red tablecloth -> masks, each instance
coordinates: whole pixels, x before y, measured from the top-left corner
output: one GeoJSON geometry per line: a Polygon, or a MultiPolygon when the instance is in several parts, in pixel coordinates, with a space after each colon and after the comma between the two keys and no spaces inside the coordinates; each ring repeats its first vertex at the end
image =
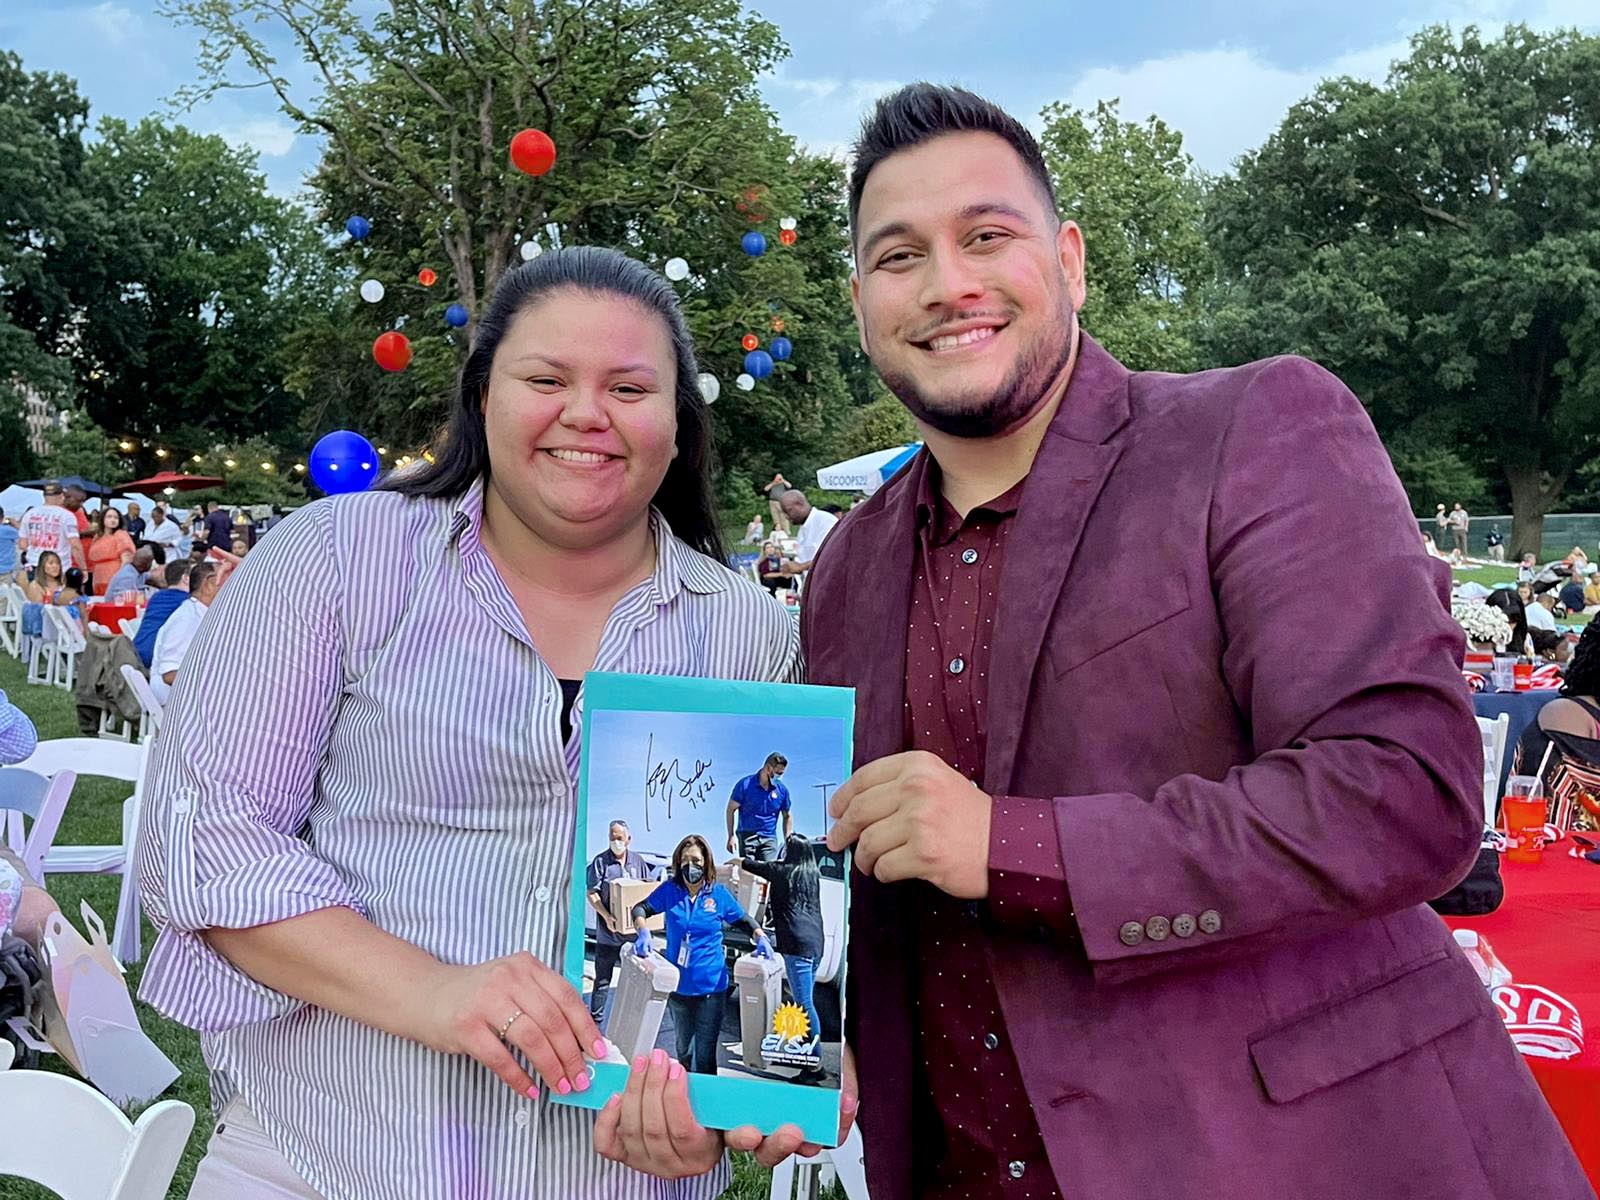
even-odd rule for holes
{"type": "Polygon", "coordinates": [[[139,612],[137,605],[98,603],[89,607],[86,612],[88,618],[105,626],[115,633],[120,632],[120,621],[137,619],[139,612]]]}
{"type": "Polygon", "coordinates": [[[1587,1040],[1582,1054],[1566,1060],[1524,1057],[1569,1138],[1591,1182],[1600,1190],[1600,866],[1567,855],[1568,841],[1547,851],[1540,865],[1522,864],[1501,859],[1506,898],[1499,911],[1481,918],[1447,918],[1451,928],[1478,930],[1518,982],[1542,986],[1574,1004],[1583,1022],[1587,1040]]]}

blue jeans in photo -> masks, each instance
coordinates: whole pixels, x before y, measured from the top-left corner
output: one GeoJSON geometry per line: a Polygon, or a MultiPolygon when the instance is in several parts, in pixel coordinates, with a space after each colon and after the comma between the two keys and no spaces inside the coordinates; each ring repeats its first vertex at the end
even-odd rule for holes
{"type": "Polygon", "coordinates": [[[786,976],[795,1002],[805,1010],[810,1024],[810,1036],[813,1041],[821,1037],[820,1019],[814,1003],[816,962],[814,958],[786,954],[784,961],[786,976]]]}
{"type": "Polygon", "coordinates": [[[688,1072],[716,1075],[717,1071],[717,1054],[727,997],[725,989],[700,996],[685,996],[674,994],[668,998],[668,1008],[672,1016],[676,1032],[676,1058],[688,1072]]]}

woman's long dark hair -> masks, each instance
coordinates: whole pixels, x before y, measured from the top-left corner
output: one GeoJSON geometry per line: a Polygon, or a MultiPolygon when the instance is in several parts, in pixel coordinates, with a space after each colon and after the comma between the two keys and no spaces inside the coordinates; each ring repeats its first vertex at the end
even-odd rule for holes
{"type": "Polygon", "coordinates": [[[1600,697],[1600,619],[1585,626],[1566,669],[1560,693],[1563,697],[1600,697]]]}
{"type": "Polygon", "coordinates": [[[378,486],[410,496],[455,498],[465,493],[475,479],[488,473],[490,463],[481,405],[488,386],[493,358],[514,318],[561,288],[628,299],[658,315],[667,328],[676,361],[676,453],[652,501],[680,540],[720,562],[727,560],[711,490],[715,463],[711,421],[698,385],[698,368],[692,340],[675,292],[661,276],[620,252],[608,248],[584,246],[556,249],[504,273],[477,327],[475,341],[458,382],[442,444],[436,448],[436,461],[421,468],[397,472],[378,486]]]}
{"type": "Polygon", "coordinates": [[[1512,638],[1507,648],[1510,653],[1520,655],[1524,653],[1524,646],[1529,634],[1525,604],[1514,588],[1495,588],[1485,600],[1485,604],[1499,609],[1507,616],[1512,628],[1512,638]]]}
{"type": "Polygon", "coordinates": [[[792,899],[804,907],[808,901],[811,907],[820,906],[820,871],[812,844],[804,835],[794,833],[785,840],[784,863],[789,869],[789,886],[792,899]]]}

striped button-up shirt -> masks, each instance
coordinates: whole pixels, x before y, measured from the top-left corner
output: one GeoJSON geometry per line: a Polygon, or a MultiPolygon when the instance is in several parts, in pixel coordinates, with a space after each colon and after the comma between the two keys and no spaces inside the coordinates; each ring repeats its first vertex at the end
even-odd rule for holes
{"type": "MultiPolygon", "coordinates": [[[[142,896],[159,931],[140,994],[164,1014],[201,1030],[215,1106],[242,1094],[291,1165],[328,1200],[697,1200],[718,1195],[728,1183],[727,1164],[696,1180],[664,1183],[602,1159],[592,1150],[592,1112],[516,1095],[474,1059],[439,1053],[261,986],[210,949],[198,932],[211,927],[249,927],[343,905],[448,963],[473,964],[524,949],[558,970],[563,956],[573,855],[578,736],[562,744],[560,684],[533,648],[518,609],[481,543],[482,482],[457,501],[413,499],[382,491],[315,502],[275,527],[222,588],[182,664],[148,773],[137,855],[142,896]]],[[[796,625],[760,588],[678,541],[656,515],[657,567],[609,614],[594,670],[778,681],[800,677],[796,625]]]]}

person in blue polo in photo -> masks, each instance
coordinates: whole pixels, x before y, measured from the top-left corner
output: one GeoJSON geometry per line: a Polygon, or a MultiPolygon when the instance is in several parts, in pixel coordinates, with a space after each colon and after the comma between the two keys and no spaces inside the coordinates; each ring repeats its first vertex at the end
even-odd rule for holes
{"type": "Polygon", "coordinates": [[[760,771],[741,779],[732,789],[726,814],[728,835],[727,849],[731,853],[765,862],[777,861],[779,847],[792,833],[792,816],[789,790],[780,780],[787,766],[786,756],[775,752],[769,755],[760,771]],[[776,831],[780,815],[783,827],[781,838],[776,831]]]}
{"type": "Polygon", "coordinates": [[[743,925],[752,934],[757,957],[772,957],[773,949],[765,933],[748,917],[729,890],[719,882],[708,843],[699,835],[689,835],[680,842],[672,857],[672,875],[631,911],[636,932],[635,953],[643,958],[654,951],[654,940],[645,923],[658,913],[665,916],[666,958],[679,968],[678,986],[667,1002],[676,1030],[676,1060],[692,1073],[716,1074],[717,1051],[729,985],[723,937],[727,925],[743,925]]]}

